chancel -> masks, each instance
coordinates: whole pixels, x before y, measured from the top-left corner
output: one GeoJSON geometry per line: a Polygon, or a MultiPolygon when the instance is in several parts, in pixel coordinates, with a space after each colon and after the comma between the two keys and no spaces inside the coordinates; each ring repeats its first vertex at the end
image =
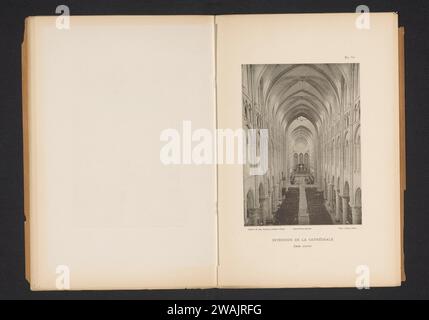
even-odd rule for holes
{"type": "Polygon", "coordinates": [[[268,129],[268,172],[263,175],[251,175],[248,166],[244,166],[244,225],[288,225],[361,224],[361,167],[360,120],[359,64],[338,64],[248,65],[242,65],[243,126],[245,130],[254,129],[268,129]]]}

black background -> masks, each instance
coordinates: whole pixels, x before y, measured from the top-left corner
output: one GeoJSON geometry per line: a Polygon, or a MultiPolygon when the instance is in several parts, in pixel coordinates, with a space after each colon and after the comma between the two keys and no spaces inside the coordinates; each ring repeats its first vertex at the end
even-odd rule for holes
{"type": "Polygon", "coordinates": [[[140,1],[125,0],[119,1],[63,1],[17,1],[1,1],[0,8],[0,194],[0,299],[43,299],[91,298],[195,299],[328,299],[332,298],[347,299],[392,299],[429,298],[429,207],[425,202],[428,198],[428,162],[429,94],[429,33],[429,0],[377,1],[314,1],[300,0],[278,1],[176,0],[140,1]],[[24,17],[32,15],[54,15],[56,7],[61,4],[69,5],[72,15],[106,15],[191,14],[273,13],[353,12],[359,4],[366,4],[372,12],[387,11],[399,12],[399,24],[406,27],[405,47],[406,67],[407,187],[405,202],[405,244],[407,281],[399,288],[372,288],[368,290],[346,289],[306,289],[186,290],[63,292],[31,292],[24,278],[23,186],[22,154],[21,93],[21,56],[20,47],[23,35],[24,17]]]}

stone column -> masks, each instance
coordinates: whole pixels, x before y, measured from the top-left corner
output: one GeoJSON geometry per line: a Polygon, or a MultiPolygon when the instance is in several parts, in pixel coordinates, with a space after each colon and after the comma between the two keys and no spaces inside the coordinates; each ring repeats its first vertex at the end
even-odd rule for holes
{"type": "Polygon", "coordinates": [[[327,197],[328,205],[331,209],[332,207],[332,190],[331,186],[333,185],[329,184],[328,183],[327,197]]]}
{"type": "Polygon", "coordinates": [[[361,207],[357,206],[353,206],[355,207],[352,207],[352,212],[353,224],[361,224],[362,222],[361,211],[361,207]]]}
{"type": "Polygon", "coordinates": [[[305,188],[303,184],[299,184],[299,206],[298,219],[298,223],[301,225],[308,225],[309,223],[309,217],[307,203],[305,188]]]}
{"type": "Polygon", "coordinates": [[[341,215],[342,213],[340,211],[340,202],[342,201],[341,199],[341,195],[340,197],[339,191],[335,191],[336,195],[336,220],[337,222],[341,222],[341,215]]]}
{"type": "Polygon", "coordinates": [[[348,201],[348,197],[347,196],[343,196],[342,198],[343,220],[343,224],[346,224],[347,220],[348,201]]]}

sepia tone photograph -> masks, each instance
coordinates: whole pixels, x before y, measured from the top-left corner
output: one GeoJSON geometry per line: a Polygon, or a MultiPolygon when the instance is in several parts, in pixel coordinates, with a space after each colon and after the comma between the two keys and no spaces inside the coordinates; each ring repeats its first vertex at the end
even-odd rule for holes
{"type": "MultiPolygon", "coordinates": [[[[243,171],[244,209],[244,226],[285,225],[362,225],[360,106],[359,64],[353,63],[339,64],[262,64],[242,65],[242,106],[243,128],[247,133],[267,130],[267,170],[262,174],[255,174],[252,170],[252,163],[245,163],[243,171]]],[[[263,153],[261,139],[262,135],[258,133],[256,140],[256,150],[263,153]]],[[[247,139],[247,151],[253,139],[247,139]]]]}

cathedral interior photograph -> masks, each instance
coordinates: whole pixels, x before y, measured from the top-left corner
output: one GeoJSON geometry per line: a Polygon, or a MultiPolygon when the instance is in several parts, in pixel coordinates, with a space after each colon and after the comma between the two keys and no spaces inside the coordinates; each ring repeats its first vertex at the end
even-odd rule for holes
{"type": "MultiPolygon", "coordinates": [[[[282,225],[324,225],[339,224],[358,225],[362,224],[361,156],[360,121],[359,64],[353,63],[340,64],[264,64],[242,65],[243,127],[245,131],[267,129],[268,133],[267,149],[268,153],[268,164],[265,174],[254,174],[249,163],[243,168],[244,206],[244,226],[282,225]]],[[[259,143],[258,135],[256,139],[256,151],[259,143]]]]}

